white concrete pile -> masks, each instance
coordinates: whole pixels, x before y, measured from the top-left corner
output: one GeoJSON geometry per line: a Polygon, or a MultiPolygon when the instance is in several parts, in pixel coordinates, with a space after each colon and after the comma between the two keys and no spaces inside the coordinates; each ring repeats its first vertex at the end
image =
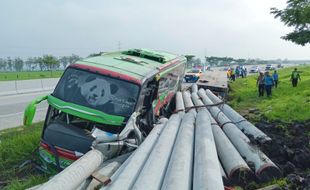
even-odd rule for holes
{"type": "MultiPolygon", "coordinates": [[[[222,105],[218,105],[218,102],[213,102],[207,95],[205,89],[199,89],[198,94],[210,112],[212,116],[219,125],[225,134],[245,161],[250,167],[254,173],[257,178],[261,181],[268,181],[281,176],[280,170],[260,149],[252,143],[250,141],[248,137],[238,128],[236,123],[228,118],[222,111],[219,107],[222,105]]],[[[253,129],[249,130],[245,129],[244,131],[248,134],[261,137],[263,136],[270,141],[271,139],[264,134],[253,125],[247,125],[253,129]],[[261,135],[256,135],[257,132],[261,135]]],[[[229,171],[225,167],[225,159],[227,158],[220,157],[220,159],[223,164],[224,168],[229,175],[229,171]]],[[[219,151],[223,151],[219,147],[219,145],[217,145],[219,151]]],[[[250,175],[246,175],[245,178],[250,177],[250,175]]],[[[207,94],[212,94],[209,90],[207,94]]],[[[223,141],[220,140],[218,144],[219,144],[223,141]]]]}
{"type": "MultiPolygon", "coordinates": [[[[70,187],[61,189],[92,189],[99,185],[103,185],[100,189],[105,190],[131,189],[140,190],[176,189],[181,190],[197,189],[216,190],[224,189],[224,184],[235,183],[233,184],[247,183],[255,178],[262,181],[268,181],[280,177],[281,173],[279,169],[266,155],[250,142],[249,138],[244,133],[249,134],[265,142],[271,139],[243,118],[236,112],[229,107],[221,104],[220,100],[209,91],[202,89],[198,90],[197,86],[193,86],[192,94],[188,91],[182,92],[178,92],[176,96],[176,112],[167,120],[161,120],[160,124],[156,125],[149,135],[139,147],[128,157],[110,163],[97,172],[105,181],[101,182],[92,174],[94,178],[92,181],[86,179],[91,173],[95,171],[93,167],[82,176],[77,179],[73,178],[69,180],[69,177],[65,178],[67,182],[76,181],[70,187]]],[[[51,180],[37,189],[53,189],[51,188],[42,188],[59,181],[58,175],[72,175],[72,170],[66,171],[73,167],[70,166],[51,180]],[[67,174],[61,174],[67,171],[67,174]]],[[[96,161],[94,166],[99,166],[101,161],[96,161]]],[[[72,164],[79,166],[80,160],[72,164]]]]}

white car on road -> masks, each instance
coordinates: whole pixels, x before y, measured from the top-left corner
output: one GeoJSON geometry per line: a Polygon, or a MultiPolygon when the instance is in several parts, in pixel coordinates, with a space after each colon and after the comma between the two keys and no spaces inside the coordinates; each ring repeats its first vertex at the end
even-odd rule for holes
{"type": "Polygon", "coordinates": [[[260,72],[261,68],[260,70],[259,66],[252,66],[249,71],[251,73],[256,73],[260,72]]]}

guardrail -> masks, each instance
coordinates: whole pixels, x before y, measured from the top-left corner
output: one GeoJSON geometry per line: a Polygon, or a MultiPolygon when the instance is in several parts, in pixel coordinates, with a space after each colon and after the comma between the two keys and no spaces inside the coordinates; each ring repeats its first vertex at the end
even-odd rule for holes
{"type": "Polygon", "coordinates": [[[20,94],[34,92],[45,91],[54,89],[59,79],[60,78],[50,78],[48,79],[41,79],[25,80],[5,81],[1,81],[0,84],[0,96],[11,95],[16,94],[20,94]]]}

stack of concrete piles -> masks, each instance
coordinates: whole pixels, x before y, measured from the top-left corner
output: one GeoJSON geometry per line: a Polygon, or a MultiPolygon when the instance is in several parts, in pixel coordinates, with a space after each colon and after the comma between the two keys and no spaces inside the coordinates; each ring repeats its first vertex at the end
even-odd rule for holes
{"type": "Polygon", "coordinates": [[[227,105],[223,103],[220,104],[219,99],[209,90],[200,89],[197,93],[204,105],[208,110],[210,115],[213,117],[215,124],[212,128],[214,137],[216,140],[217,149],[219,153],[218,155],[223,166],[230,179],[242,182],[242,179],[238,178],[234,173],[236,168],[240,168],[245,177],[247,182],[247,178],[253,175],[257,180],[265,182],[281,176],[280,170],[258,147],[252,143],[246,135],[250,135],[260,142],[272,141],[268,136],[254,126],[254,125],[247,121],[235,111],[227,105]],[[246,165],[242,164],[242,168],[236,165],[234,170],[230,170],[226,165],[236,161],[236,159],[227,158],[227,156],[222,155],[221,152],[226,152],[229,151],[233,151],[241,156],[243,160],[238,159],[240,161],[246,162],[246,165]],[[227,147],[223,145],[223,138],[217,135],[224,132],[226,139],[227,137],[235,149],[231,148],[227,149],[227,147]],[[216,128],[216,125],[221,126],[216,128]],[[251,170],[247,171],[249,167],[251,170]]]}
{"type": "MultiPolygon", "coordinates": [[[[191,91],[177,92],[176,97],[176,112],[167,120],[162,120],[160,124],[156,125],[149,135],[139,147],[125,160],[118,161],[114,168],[106,174],[105,170],[101,170],[101,176],[105,175],[109,177],[106,184],[101,187],[102,190],[113,190],[126,189],[143,190],[174,189],[183,190],[194,189],[219,190],[224,189],[224,185],[249,183],[252,180],[269,181],[282,175],[279,168],[257,147],[251,143],[247,135],[249,135],[262,142],[270,141],[270,138],[246,120],[217,97],[210,91],[198,88],[194,85],[191,91]]],[[[79,189],[91,189],[100,184],[97,179],[90,182],[85,181],[75,182],[75,189],[79,184],[79,189]]]]}
{"type": "Polygon", "coordinates": [[[164,126],[160,135],[148,154],[135,154],[136,158],[131,159],[119,174],[113,175],[111,183],[101,189],[111,190],[116,189],[208,189],[224,189],[224,185],[248,183],[252,180],[267,181],[280,177],[281,173],[278,167],[257,147],[250,141],[247,135],[250,135],[260,142],[272,141],[269,137],[253,125],[224,103],[209,90],[199,89],[194,84],[192,91],[178,92],[176,98],[176,109],[178,113],[173,114],[164,126]],[[143,161],[139,159],[143,155],[143,161]]]}

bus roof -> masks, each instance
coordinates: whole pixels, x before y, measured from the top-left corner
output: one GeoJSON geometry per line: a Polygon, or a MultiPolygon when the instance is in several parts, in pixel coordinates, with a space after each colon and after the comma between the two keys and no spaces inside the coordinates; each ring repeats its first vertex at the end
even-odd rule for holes
{"type": "Polygon", "coordinates": [[[83,65],[84,68],[88,66],[94,68],[103,69],[131,77],[141,81],[149,74],[157,70],[158,72],[166,68],[174,65],[182,61],[184,61],[187,59],[185,57],[172,54],[166,52],[150,50],[146,49],[132,49],[125,51],[108,53],[104,53],[98,56],[91,57],[80,60],[76,62],[76,65],[83,65]]]}

